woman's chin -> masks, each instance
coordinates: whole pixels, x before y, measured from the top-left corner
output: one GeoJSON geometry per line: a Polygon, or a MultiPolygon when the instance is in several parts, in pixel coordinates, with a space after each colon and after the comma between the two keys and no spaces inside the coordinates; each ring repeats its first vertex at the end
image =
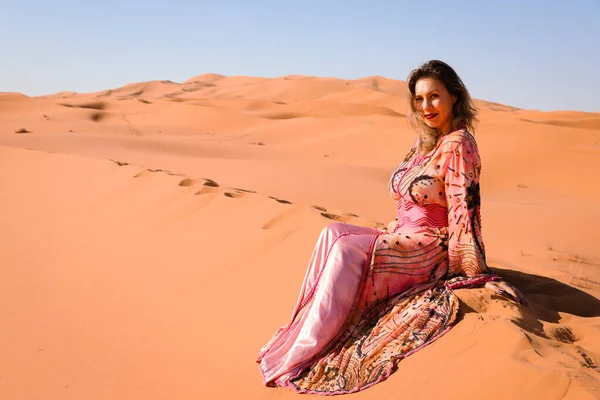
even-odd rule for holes
{"type": "Polygon", "coordinates": [[[429,128],[434,129],[438,128],[438,124],[434,122],[426,120],[424,120],[424,122],[429,128]]]}
{"type": "Polygon", "coordinates": [[[432,121],[424,120],[422,121],[426,124],[425,125],[432,129],[436,129],[441,131],[445,133],[447,128],[448,128],[448,124],[447,124],[444,126],[437,121],[432,121]]]}

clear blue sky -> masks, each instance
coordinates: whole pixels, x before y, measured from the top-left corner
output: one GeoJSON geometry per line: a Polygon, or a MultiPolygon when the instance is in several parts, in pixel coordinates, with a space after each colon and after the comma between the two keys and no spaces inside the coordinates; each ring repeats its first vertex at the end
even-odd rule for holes
{"type": "Polygon", "coordinates": [[[421,62],[434,58],[446,61],[458,71],[474,97],[524,108],[543,110],[576,110],[600,112],[600,0],[411,1],[391,0],[281,0],[147,1],[107,0],[0,0],[0,91],[14,91],[35,95],[66,91],[88,92],[118,87],[131,82],[164,79],[179,82],[199,74],[213,72],[222,74],[272,77],[290,74],[329,76],[350,79],[376,75],[405,80],[408,73],[421,62]]]}

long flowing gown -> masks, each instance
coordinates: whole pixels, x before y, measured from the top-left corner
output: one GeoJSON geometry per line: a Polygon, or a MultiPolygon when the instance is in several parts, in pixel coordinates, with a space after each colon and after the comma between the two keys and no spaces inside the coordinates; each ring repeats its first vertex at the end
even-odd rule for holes
{"type": "Polygon", "coordinates": [[[387,378],[400,360],[434,341],[450,328],[456,317],[459,302],[451,289],[480,284],[495,278],[487,269],[481,231],[479,184],[481,167],[478,149],[474,138],[465,128],[442,137],[434,149],[426,156],[418,156],[415,144],[391,176],[389,184],[390,195],[397,201],[397,219],[390,223],[387,231],[341,223],[332,223],[323,229],[316,244],[290,321],[276,331],[271,340],[261,348],[257,361],[265,385],[288,387],[298,392],[330,395],[356,392],[387,378]]]}

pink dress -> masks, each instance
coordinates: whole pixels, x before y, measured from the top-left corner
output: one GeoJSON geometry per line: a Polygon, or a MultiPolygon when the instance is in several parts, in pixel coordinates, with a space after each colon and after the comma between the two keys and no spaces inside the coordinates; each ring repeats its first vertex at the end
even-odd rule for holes
{"type": "Polygon", "coordinates": [[[451,288],[479,284],[494,278],[487,270],[484,246],[481,235],[479,181],[481,166],[476,141],[464,128],[444,136],[427,156],[419,157],[414,146],[391,176],[389,186],[390,194],[397,202],[397,219],[388,225],[388,231],[339,223],[329,224],[321,233],[309,262],[298,300],[288,324],[278,329],[270,341],[260,350],[258,360],[264,385],[289,387],[299,392],[331,395],[359,391],[387,378],[398,361],[430,343],[449,329],[454,321],[459,304],[451,288]]]}

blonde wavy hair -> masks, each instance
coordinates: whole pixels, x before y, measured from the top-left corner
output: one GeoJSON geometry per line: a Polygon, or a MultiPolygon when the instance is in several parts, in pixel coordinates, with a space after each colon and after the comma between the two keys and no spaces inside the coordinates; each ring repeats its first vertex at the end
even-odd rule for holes
{"type": "Polygon", "coordinates": [[[474,133],[475,129],[477,111],[474,105],[469,92],[465,85],[454,69],[444,62],[437,60],[431,60],[426,62],[417,68],[411,71],[407,79],[409,112],[407,117],[410,124],[420,135],[419,146],[419,150],[429,152],[434,148],[440,137],[444,135],[440,130],[428,127],[420,117],[416,109],[414,100],[415,94],[415,87],[418,80],[425,78],[432,78],[437,80],[443,84],[448,91],[450,95],[456,98],[453,108],[450,124],[451,132],[466,126],[470,133],[474,133]]]}

